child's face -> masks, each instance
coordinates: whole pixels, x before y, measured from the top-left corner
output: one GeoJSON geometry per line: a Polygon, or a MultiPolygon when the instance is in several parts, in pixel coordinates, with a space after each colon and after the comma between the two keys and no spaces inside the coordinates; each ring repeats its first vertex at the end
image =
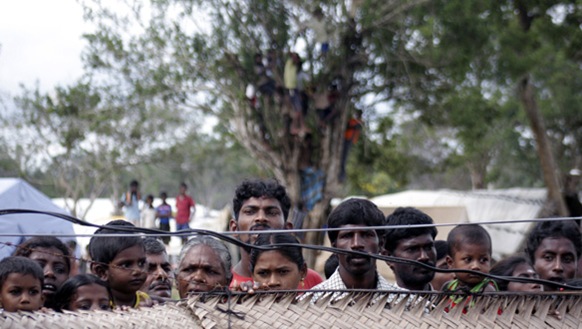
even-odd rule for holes
{"type": "MultiPolygon", "coordinates": [[[[485,273],[489,273],[491,256],[490,248],[479,244],[461,243],[457,247],[452,258],[448,257],[449,266],[453,269],[457,269],[472,270],[485,273]]],[[[469,286],[473,286],[481,282],[484,278],[478,275],[463,273],[455,273],[458,280],[469,286]]]]}
{"type": "Polygon", "coordinates": [[[300,269],[297,264],[280,253],[279,251],[274,250],[262,252],[257,259],[252,275],[254,281],[262,286],[272,290],[288,290],[297,289],[301,280],[306,276],[306,269],[300,269]]]}
{"type": "Polygon", "coordinates": [[[6,312],[15,312],[19,310],[24,311],[37,311],[43,306],[44,300],[41,290],[41,281],[30,274],[24,275],[17,273],[9,274],[0,291],[0,303],[6,312]]]}
{"type": "Polygon", "coordinates": [[[118,292],[126,294],[133,294],[143,286],[147,276],[145,269],[146,257],[143,245],[135,245],[120,252],[109,265],[106,271],[104,280],[109,282],[111,289],[118,292]]]}
{"type": "Polygon", "coordinates": [[[56,248],[35,248],[28,258],[36,262],[43,268],[44,276],[44,281],[42,291],[45,299],[50,299],[61,285],[68,279],[70,270],[60,250],[56,248]]]}
{"type": "Polygon", "coordinates": [[[94,283],[78,287],[76,293],[74,294],[68,307],[68,309],[72,311],[85,310],[110,310],[110,301],[109,294],[107,290],[104,286],[94,283]]]}

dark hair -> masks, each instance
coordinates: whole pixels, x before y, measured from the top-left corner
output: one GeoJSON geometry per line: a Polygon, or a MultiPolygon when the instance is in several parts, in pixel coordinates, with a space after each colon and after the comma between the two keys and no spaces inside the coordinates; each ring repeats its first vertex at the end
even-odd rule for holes
{"type": "Polygon", "coordinates": [[[153,255],[157,255],[161,254],[166,253],[166,250],[164,245],[161,241],[156,238],[152,237],[147,237],[143,239],[143,242],[146,254],[153,255]]]}
{"type": "Polygon", "coordinates": [[[70,253],[70,249],[60,240],[54,237],[50,236],[41,236],[39,237],[34,237],[27,240],[18,246],[14,253],[14,256],[30,257],[31,254],[38,248],[47,248],[45,249],[53,248],[59,250],[64,260],[67,267],[67,274],[70,273],[71,265],[70,253]]]}
{"type": "MultiPolygon", "coordinates": [[[[531,265],[525,255],[521,254],[517,254],[504,259],[498,262],[490,269],[489,273],[493,275],[501,276],[505,276],[512,277],[516,267],[522,264],[526,264],[531,265]]],[[[500,291],[507,291],[508,284],[511,282],[503,280],[495,280],[497,284],[500,291]]]]}
{"type": "Polygon", "coordinates": [[[77,293],[78,288],[84,286],[88,285],[95,284],[102,286],[107,290],[110,301],[112,299],[112,295],[111,290],[108,283],[102,280],[96,276],[88,274],[80,274],[70,278],[64,282],[55,294],[54,301],[55,299],[54,307],[56,311],[70,310],[70,305],[72,301],[73,296],[77,293]]]}
{"type": "Polygon", "coordinates": [[[146,197],[146,201],[147,199],[151,199],[153,201],[154,200],[154,196],[152,194],[148,194],[146,197]]]}
{"type": "Polygon", "coordinates": [[[562,237],[571,241],[576,251],[576,254],[579,259],[582,249],[582,235],[579,226],[573,221],[567,220],[569,221],[548,221],[538,222],[530,232],[527,238],[527,242],[525,250],[526,254],[529,256],[530,262],[535,263],[535,252],[544,239],[549,238],[557,238],[562,237]]]}
{"type": "Polygon", "coordinates": [[[160,197],[163,198],[167,198],[167,192],[163,191],[160,193],[160,197]]]}
{"type": "MultiPolygon", "coordinates": [[[[376,226],[380,226],[384,225],[385,219],[384,215],[375,204],[368,200],[364,199],[353,198],[342,202],[332,211],[328,218],[327,222],[328,228],[338,228],[345,225],[355,225],[376,226]]],[[[328,231],[328,235],[331,243],[335,243],[338,235],[338,231],[328,231]]],[[[383,240],[385,230],[377,229],[376,233],[379,239],[383,240]]]]}
{"type": "Polygon", "coordinates": [[[273,198],[279,201],[284,217],[285,222],[288,216],[291,203],[284,187],[275,180],[262,180],[258,179],[256,180],[245,180],[236,188],[235,195],[233,199],[233,213],[235,220],[238,220],[239,214],[243,204],[245,201],[253,197],[258,198],[262,197],[273,198]]]}
{"type": "Polygon", "coordinates": [[[453,257],[456,251],[462,243],[485,245],[488,247],[490,254],[492,250],[492,245],[490,236],[486,230],[479,225],[475,224],[469,224],[467,225],[459,225],[453,228],[449,233],[447,238],[449,255],[453,257]]]}
{"type": "Polygon", "coordinates": [[[12,256],[4,258],[0,262],[0,289],[2,288],[5,282],[9,275],[15,273],[23,275],[31,275],[40,282],[40,286],[42,287],[44,280],[44,274],[43,270],[40,265],[36,262],[28,258],[20,256],[12,256]]]}
{"type": "Polygon", "coordinates": [[[448,255],[448,245],[447,241],[441,240],[435,240],[434,242],[436,253],[436,259],[438,260],[442,259],[448,255]]]}
{"type": "Polygon", "coordinates": [[[135,236],[113,237],[109,236],[105,237],[99,237],[100,234],[113,234],[118,233],[131,234],[136,232],[121,230],[116,230],[114,227],[132,228],[136,226],[124,220],[113,220],[106,224],[107,227],[98,229],[94,234],[89,243],[89,253],[93,261],[107,265],[111,263],[120,252],[136,245],[143,246],[143,239],[139,236],[135,236]]]}
{"type": "MultiPolygon", "coordinates": [[[[426,234],[430,234],[434,240],[437,234],[437,229],[433,226],[430,227],[397,228],[393,229],[387,228],[385,238],[385,248],[388,252],[392,253],[401,240],[415,237],[426,234]]],[[[386,225],[407,225],[428,224],[432,224],[434,223],[431,217],[419,210],[411,207],[399,207],[390,215],[386,219],[386,225]]]]}
{"type": "Polygon", "coordinates": [[[337,256],[337,254],[332,254],[326,261],[324,267],[324,272],[326,279],[329,279],[334,273],[338,267],[339,265],[339,260],[337,256]]]}
{"type": "MultiPolygon", "coordinates": [[[[300,271],[306,265],[302,254],[302,250],[299,242],[297,238],[289,233],[275,233],[271,234],[267,233],[263,233],[258,236],[254,245],[259,246],[275,244],[297,244],[297,248],[293,246],[277,247],[271,250],[277,251],[283,255],[283,256],[297,265],[300,271]]],[[[250,252],[250,271],[253,272],[258,258],[265,250],[254,248],[252,248],[250,252]]]]}
{"type": "Polygon", "coordinates": [[[180,187],[182,187],[186,189],[188,188],[188,187],[185,182],[182,182],[180,185],[180,187]]]}
{"type": "Polygon", "coordinates": [[[136,180],[132,180],[130,183],[130,187],[138,187],[139,185],[138,181],[136,180]]]}

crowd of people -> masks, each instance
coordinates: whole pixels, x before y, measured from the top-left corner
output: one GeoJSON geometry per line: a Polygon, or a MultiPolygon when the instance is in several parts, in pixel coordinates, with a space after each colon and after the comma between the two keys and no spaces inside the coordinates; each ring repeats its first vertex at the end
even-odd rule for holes
{"type": "Polygon", "coordinates": [[[295,291],[299,296],[315,302],[327,292],[332,292],[331,301],[359,297],[349,293],[349,289],[361,289],[372,293],[371,303],[380,299],[381,291],[397,292],[414,291],[445,291],[466,293],[451,295],[447,310],[461,304],[465,309],[471,307],[471,294],[495,291],[555,291],[579,286],[577,267],[582,248],[582,237],[576,221],[538,221],[528,236],[524,253],[510,256],[494,264],[491,237],[483,227],[475,224],[460,225],[451,230],[446,241],[435,241],[437,230],[430,216],[414,208],[399,208],[387,217],[370,201],[363,199],[349,199],[338,205],[327,218],[328,237],[336,252],[326,263],[326,280],[306,265],[299,240],[293,234],[280,232],[294,227],[287,219],[291,203],[284,187],[272,180],[248,180],[237,187],[233,201],[233,215],[229,225],[239,243],[240,260],[233,265],[230,251],[222,241],[210,236],[194,235],[185,241],[175,266],[171,265],[164,243],[154,237],[144,237],[136,232],[134,224],[125,220],[114,220],[95,232],[88,246],[91,274],[74,274],[75,259],[71,255],[70,249],[55,237],[34,237],[19,245],[13,256],[0,260],[0,305],[7,312],[40,310],[44,308],[61,311],[126,309],[151,306],[202,292],[231,290],[249,294],[264,290],[275,291],[295,291]],[[376,265],[377,259],[369,255],[382,255],[394,273],[395,282],[391,283],[380,275],[376,265]],[[525,279],[546,279],[541,283],[525,279]],[[485,277],[484,273],[494,274],[495,278],[485,277]],[[435,268],[449,271],[438,272],[435,268]]]}
{"type": "MultiPolygon", "coordinates": [[[[193,198],[186,193],[188,188],[185,183],[181,183],[179,187],[179,192],[175,199],[176,212],[174,217],[173,209],[171,205],[167,203],[168,194],[163,191],[160,194],[161,203],[157,207],[153,205],[155,197],[151,194],[146,196],[143,206],[140,210],[139,203],[142,198],[139,188],[139,182],[134,180],[130,182],[129,189],[125,194],[120,201],[119,207],[123,208],[125,218],[135,226],[151,229],[158,229],[163,231],[170,232],[170,220],[175,217],[176,227],[176,231],[181,231],[190,229],[189,225],[190,221],[194,218],[196,210],[196,204],[193,198]]],[[[168,245],[170,241],[170,236],[164,236],[162,239],[164,244],[168,245]]],[[[183,245],[188,237],[182,237],[182,243],[183,245]]]]}

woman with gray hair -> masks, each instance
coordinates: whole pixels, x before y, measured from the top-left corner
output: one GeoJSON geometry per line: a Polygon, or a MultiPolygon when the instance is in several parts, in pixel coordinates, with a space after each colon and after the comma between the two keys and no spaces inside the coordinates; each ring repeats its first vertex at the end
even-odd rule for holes
{"type": "Polygon", "coordinates": [[[186,298],[190,293],[199,292],[207,292],[216,289],[227,288],[232,278],[231,267],[231,256],[226,246],[220,241],[212,237],[201,235],[196,235],[189,240],[183,247],[180,253],[178,267],[176,271],[176,280],[180,298],[186,298]]]}

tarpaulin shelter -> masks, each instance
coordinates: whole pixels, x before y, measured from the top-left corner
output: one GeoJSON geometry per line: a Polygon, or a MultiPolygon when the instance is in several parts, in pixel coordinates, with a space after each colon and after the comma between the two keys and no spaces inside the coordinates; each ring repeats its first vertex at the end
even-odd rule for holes
{"type": "MultiPolygon", "coordinates": [[[[70,235],[74,234],[73,224],[64,220],[50,215],[22,213],[23,214],[10,214],[0,216],[0,255],[0,259],[10,256],[14,250],[15,246],[30,237],[25,234],[44,234],[57,235],[59,234],[70,235]],[[7,236],[7,234],[17,234],[14,236],[7,236]]],[[[11,209],[21,209],[51,212],[64,214],[68,214],[66,210],[57,206],[44,194],[22,179],[14,178],[0,178],[0,210],[11,209]]],[[[74,237],[62,237],[62,241],[74,240],[74,237]]]]}

